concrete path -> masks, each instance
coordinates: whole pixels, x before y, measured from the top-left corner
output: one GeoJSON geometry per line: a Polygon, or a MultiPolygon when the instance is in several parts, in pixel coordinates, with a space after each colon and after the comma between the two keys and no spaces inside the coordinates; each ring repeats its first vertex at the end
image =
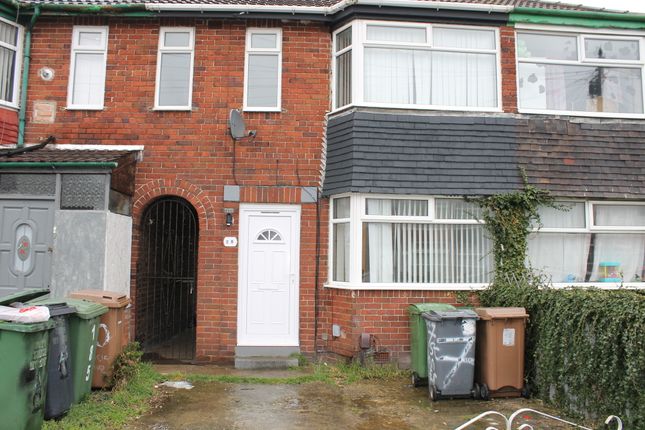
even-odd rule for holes
{"type": "MultiPolygon", "coordinates": [[[[311,429],[355,429],[359,430],[388,429],[421,429],[425,430],[444,429],[453,429],[479,413],[493,409],[508,415],[519,408],[527,407],[544,410],[544,406],[540,402],[518,399],[485,401],[463,400],[444,400],[432,403],[428,400],[427,388],[413,388],[406,379],[390,381],[361,382],[345,385],[316,382],[299,385],[232,384],[215,382],[197,383],[192,390],[177,390],[162,388],[168,395],[166,401],[150,415],[142,417],[130,426],[131,430],[163,430],[186,429],[192,430],[311,429]]],[[[190,367],[178,366],[159,366],[158,371],[172,373],[180,370],[185,373],[234,374],[242,376],[283,377],[298,376],[298,371],[236,371],[227,367],[209,366],[190,367]]],[[[472,429],[485,429],[484,425],[472,429]]],[[[557,428],[551,426],[534,428],[557,428]]]]}

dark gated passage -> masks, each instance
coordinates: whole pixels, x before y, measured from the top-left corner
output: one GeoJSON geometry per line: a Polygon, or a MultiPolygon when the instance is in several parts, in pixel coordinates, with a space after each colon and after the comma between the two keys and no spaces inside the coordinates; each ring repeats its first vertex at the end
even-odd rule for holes
{"type": "Polygon", "coordinates": [[[174,197],[167,197],[155,201],[145,210],[141,224],[141,240],[136,293],[136,338],[141,344],[147,358],[162,360],[193,360],[195,350],[196,302],[196,273],[198,228],[196,212],[186,200],[174,197]]]}

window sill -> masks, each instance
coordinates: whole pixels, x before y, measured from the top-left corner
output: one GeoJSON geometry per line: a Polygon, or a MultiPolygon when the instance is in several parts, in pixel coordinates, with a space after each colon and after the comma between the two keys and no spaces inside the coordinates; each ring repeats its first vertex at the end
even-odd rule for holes
{"type": "Polygon", "coordinates": [[[611,119],[645,119],[645,114],[623,114],[615,113],[593,112],[565,111],[544,110],[536,109],[518,109],[518,112],[522,114],[531,114],[552,115],[582,117],[604,118],[611,119]]]}
{"type": "Polygon", "coordinates": [[[411,290],[418,291],[473,291],[486,289],[490,285],[487,283],[470,283],[452,284],[448,283],[438,284],[396,284],[392,283],[374,284],[358,284],[333,282],[325,284],[325,288],[347,290],[367,290],[371,291],[388,290],[396,290],[407,291],[411,290]]]}
{"type": "Polygon", "coordinates": [[[447,106],[417,105],[384,104],[378,103],[371,103],[363,102],[361,103],[354,103],[333,109],[328,115],[333,115],[345,111],[352,108],[358,108],[365,107],[370,108],[391,109],[421,111],[448,112],[491,113],[504,113],[502,107],[486,108],[447,106]]]}
{"type": "Polygon", "coordinates": [[[273,108],[267,108],[251,107],[253,108],[248,107],[244,107],[242,112],[250,112],[248,113],[257,112],[266,112],[281,113],[282,111],[281,107],[276,108],[272,107],[273,108]]]}
{"type": "Polygon", "coordinates": [[[157,107],[153,107],[152,111],[171,111],[188,112],[193,111],[192,106],[190,107],[175,107],[177,106],[171,107],[163,107],[155,106],[157,107]]]}
{"type": "Polygon", "coordinates": [[[73,111],[87,110],[94,111],[99,111],[104,110],[104,106],[68,106],[64,108],[66,109],[64,110],[73,111]]]}
{"type": "Polygon", "coordinates": [[[0,108],[10,109],[13,110],[17,111],[19,110],[19,106],[16,104],[11,103],[3,101],[0,101],[0,108]]]}

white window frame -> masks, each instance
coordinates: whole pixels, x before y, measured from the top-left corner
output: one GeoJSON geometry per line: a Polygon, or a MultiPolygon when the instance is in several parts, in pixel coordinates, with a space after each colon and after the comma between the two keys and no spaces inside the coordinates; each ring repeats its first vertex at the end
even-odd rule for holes
{"type": "MultiPolygon", "coordinates": [[[[645,225],[641,226],[596,226],[593,219],[594,207],[602,205],[611,206],[615,205],[624,206],[645,206],[645,202],[622,201],[572,200],[563,199],[556,202],[562,204],[584,203],[585,219],[585,223],[584,227],[578,228],[565,228],[533,227],[531,234],[538,234],[561,233],[568,234],[608,234],[635,233],[633,232],[645,233],[645,225]]],[[[558,282],[550,284],[553,287],[559,288],[568,287],[591,287],[605,289],[616,289],[624,287],[639,289],[645,289],[645,282],[624,282],[620,283],[610,282],[573,282],[569,283],[558,282]]]]}
{"type": "Polygon", "coordinates": [[[282,76],[282,28],[248,28],[246,33],[245,48],[244,88],[243,101],[243,110],[250,112],[281,112],[282,76]],[[276,56],[278,62],[277,93],[276,106],[267,106],[261,107],[248,105],[249,63],[249,58],[253,55],[257,55],[276,56]],[[276,48],[252,48],[251,44],[252,36],[257,33],[268,34],[274,34],[276,37],[276,48]]]}
{"type": "Polygon", "coordinates": [[[0,17],[0,21],[6,24],[13,26],[17,28],[17,35],[16,42],[17,40],[16,46],[0,41],[0,46],[15,52],[15,57],[13,75],[13,79],[12,100],[0,100],[0,105],[18,109],[20,96],[19,95],[21,79],[20,73],[22,65],[23,38],[24,36],[24,27],[16,23],[0,17]]]}
{"type": "Polygon", "coordinates": [[[67,110],[103,110],[105,97],[105,82],[107,78],[106,71],[108,48],[108,44],[109,26],[74,26],[72,34],[71,55],[68,84],[67,110]],[[73,93],[75,82],[74,78],[76,65],[76,54],[85,54],[83,53],[96,54],[103,53],[103,67],[104,79],[102,87],[103,96],[100,103],[95,105],[89,104],[73,104],[73,93]],[[77,42],[78,38],[78,34],[83,31],[94,32],[101,32],[102,42],[101,48],[94,48],[80,47],[77,42]]]}
{"type": "Polygon", "coordinates": [[[155,89],[154,106],[153,110],[158,111],[192,111],[192,99],[194,75],[195,31],[195,27],[160,27],[159,34],[159,39],[157,57],[156,78],[155,89]],[[160,89],[161,63],[162,56],[166,53],[190,53],[190,69],[188,95],[188,101],[187,105],[159,106],[160,89]],[[165,47],[164,42],[166,33],[184,33],[189,32],[189,47],[165,47]]]}
{"type": "Polygon", "coordinates": [[[518,113],[563,115],[587,117],[645,119],[645,32],[617,30],[610,31],[573,27],[554,27],[550,26],[518,24],[515,29],[516,57],[516,75],[517,103],[518,113]],[[569,65],[632,68],[641,68],[641,74],[643,110],[641,114],[582,111],[575,111],[521,108],[520,103],[520,78],[519,67],[520,63],[537,64],[550,64],[569,65]],[[558,60],[534,58],[520,58],[517,54],[518,33],[526,33],[567,36],[577,36],[578,60],[574,61],[566,60],[558,60]],[[639,60],[587,59],[584,41],[588,39],[639,40],[639,60]]]}
{"type": "Polygon", "coordinates": [[[376,20],[356,20],[351,23],[335,30],[332,35],[332,113],[344,110],[355,106],[421,110],[469,111],[476,112],[503,112],[502,87],[501,58],[500,37],[499,28],[495,27],[437,24],[431,24],[416,22],[384,21],[376,20]],[[489,107],[448,106],[438,105],[423,105],[364,102],[364,51],[366,47],[382,47],[387,48],[404,46],[431,51],[488,54],[493,54],[496,58],[496,90],[497,106],[489,107]],[[495,49],[470,49],[434,47],[432,37],[434,28],[440,28],[490,31],[494,32],[495,49]],[[373,25],[397,27],[422,27],[426,29],[426,44],[420,44],[389,42],[371,42],[367,40],[367,25],[373,25]],[[337,86],[336,65],[336,57],[348,49],[352,49],[352,102],[343,106],[336,106],[336,99],[335,94],[337,86]],[[337,34],[352,26],[352,45],[336,53],[336,40],[337,34]]]}
{"type": "Polygon", "coordinates": [[[330,210],[328,240],[329,238],[328,265],[328,281],[325,286],[329,288],[353,290],[412,290],[427,291],[482,290],[488,287],[490,283],[368,283],[362,282],[361,264],[362,260],[362,226],[364,222],[393,222],[427,224],[435,224],[474,225],[483,224],[483,220],[467,219],[435,219],[435,199],[449,199],[462,200],[464,199],[445,196],[432,197],[417,195],[356,194],[352,193],[337,194],[330,197],[330,210]],[[422,200],[428,202],[428,216],[396,216],[366,215],[366,199],[409,200],[422,200]],[[333,237],[333,225],[339,223],[349,223],[350,237],[349,282],[333,281],[333,264],[334,260],[333,237]],[[344,197],[350,197],[350,218],[333,219],[334,200],[344,197]]]}

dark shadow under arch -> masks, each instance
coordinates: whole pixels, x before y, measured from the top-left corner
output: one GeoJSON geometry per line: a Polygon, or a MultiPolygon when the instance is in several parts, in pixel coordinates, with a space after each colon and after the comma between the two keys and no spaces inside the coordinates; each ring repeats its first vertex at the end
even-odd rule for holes
{"type": "Polygon", "coordinates": [[[141,344],[147,358],[155,360],[171,360],[186,361],[193,360],[195,355],[195,341],[197,284],[198,218],[195,210],[189,202],[179,197],[162,197],[153,201],[144,211],[140,225],[140,241],[136,293],[136,340],[141,344]]]}

